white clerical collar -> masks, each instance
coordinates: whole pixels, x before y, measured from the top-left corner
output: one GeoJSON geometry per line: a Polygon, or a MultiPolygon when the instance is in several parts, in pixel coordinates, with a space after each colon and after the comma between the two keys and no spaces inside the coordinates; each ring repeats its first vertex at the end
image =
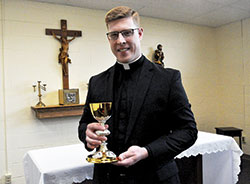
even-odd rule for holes
{"type": "Polygon", "coordinates": [[[119,62],[117,59],[117,63],[121,64],[121,66],[122,64],[125,70],[130,70],[130,68],[129,64],[131,64],[137,61],[142,55],[141,53],[140,56],[137,58],[133,60],[128,62],[129,63],[125,63],[119,62]]]}

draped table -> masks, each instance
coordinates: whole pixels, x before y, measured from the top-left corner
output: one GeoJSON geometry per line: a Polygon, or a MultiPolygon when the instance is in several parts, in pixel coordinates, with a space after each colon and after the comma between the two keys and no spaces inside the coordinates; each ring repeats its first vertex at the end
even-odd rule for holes
{"type": "MultiPolygon", "coordinates": [[[[24,156],[23,162],[24,166],[24,171],[26,182],[28,184],[70,184],[73,182],[78,183],[83,181],[86,179],[92,179],[93,173],[93,164],[86,162],[86,156],[91,153],[85,149],[83,144],[74,144],[65,146],[55,147],[28,151],[24,156]]],[[[238,175],[240,172],[240,157],[243,153],[237,144],[235,140],[231,137],[199,131],[197,140],[194,145],[177,156],[176,158],[180,158],[193,156],[202,155],[203,184],[235,184],[238,180],[238,175]]]]}
{"type": "Polygon", "coordinates": [[[203,184],[236,184],[238,180],[238,175],[240,172],[240,165],[241,161],[240,157],[243,153],[236,142],[232,137],[215,134],[199,131],[198,134],[198,138],[194,145],[177,156],[178,159],[185,157],[196,156],[201,153],[202,157],[202,161],[203,179],[203,184]]]}

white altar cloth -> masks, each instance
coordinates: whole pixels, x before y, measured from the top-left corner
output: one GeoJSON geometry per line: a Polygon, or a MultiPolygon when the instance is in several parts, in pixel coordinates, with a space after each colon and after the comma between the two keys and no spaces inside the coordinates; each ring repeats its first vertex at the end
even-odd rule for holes
{"type": "Polygon", "coordinates": [[[202,155],[203,175],[203,184],[233,184],[237,183],[238,179],[238,175],[240,172],[240,165],[241,161],[240,157],[243,153],[236,142],[232,137],[199,131],[198,134],[198,138],[194,145],[177,156],[177,158],[187,157],[194,156],[201,154],[202,155]]]}
{"type": "Polygon", "coordinates": [[[70,184],[73,182],[81,182],[87,179],[92,179],[93,171],[93,164],[87,162],[86,158],[89,153],[85,149],[83,144],[76,144],[74,145],[62,146],[43,149],[33,150],[29,151],[25,154],[23,162],[24,166],[24,171],[26,182],[26,184],[70,184]]]}
{"type": "MultiPolygon", "coordinates": [[[[83,143],[65,146],[42,149],[28,151],[25,155],[23,160],[25,177],[27,184],[69,184],[73,182],[80,182],[86,179],[92,179],[93,173],[93,164],[87,163],[86,156],[90,153],[85,150],[83,143]]],[[[240,157],[243,153],[233,138],[226,136],[203,132],[198,132],[198,138],[195,144],[187,150],[178,155],[177,158],[187,157],[202,154],[203,170],[203,184],[235,184],[238,180],[238,175],[240,172],[240,157]]]]}

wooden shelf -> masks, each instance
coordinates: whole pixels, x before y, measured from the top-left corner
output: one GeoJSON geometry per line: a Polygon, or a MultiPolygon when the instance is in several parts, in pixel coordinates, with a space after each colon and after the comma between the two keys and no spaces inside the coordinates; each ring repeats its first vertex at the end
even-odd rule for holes
{"type": "Polygon", "coordinates": [[[42,107],[38,107],[34,106],[30,107],[35,111],[37,119],[53,118],[62,117],[74,116],[78,116],[82,115],[84,107],[84,104],[73,104],[71,105],[54,105],[42,107]]]}

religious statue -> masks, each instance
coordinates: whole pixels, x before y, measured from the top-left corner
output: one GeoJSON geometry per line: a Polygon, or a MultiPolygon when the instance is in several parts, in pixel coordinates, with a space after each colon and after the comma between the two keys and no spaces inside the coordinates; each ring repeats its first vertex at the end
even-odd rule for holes
{"type": "Polygon", "coordinates": [[[59,50],[60,52],[58,56],[59,63],[62,64],[63,71],[63,75],[66,76],[68,75],[68,68],[67,70],[68,65],[66,64],[71,63],[71,58],[70,60],[68,52],[69,48],[69,43],[76,38],[75,37],[75,36],[71,39],[68,40],[67,37],[62,37],[64,36],[58,37],[56,36],[54,32],[52,32],[54,38],[58,40],[61,44],[61,48],[59,50]]]}
{"type": "Polygon", "coordinates": [[[162,45],[160,44],[157,45],[157,50],[155,50],[154,56],[153,60],[154,58],[153,62],[160,65],[164,67],[164,61],[163,63],[164,55],[164,54],[162,50],[162,45]]]}

